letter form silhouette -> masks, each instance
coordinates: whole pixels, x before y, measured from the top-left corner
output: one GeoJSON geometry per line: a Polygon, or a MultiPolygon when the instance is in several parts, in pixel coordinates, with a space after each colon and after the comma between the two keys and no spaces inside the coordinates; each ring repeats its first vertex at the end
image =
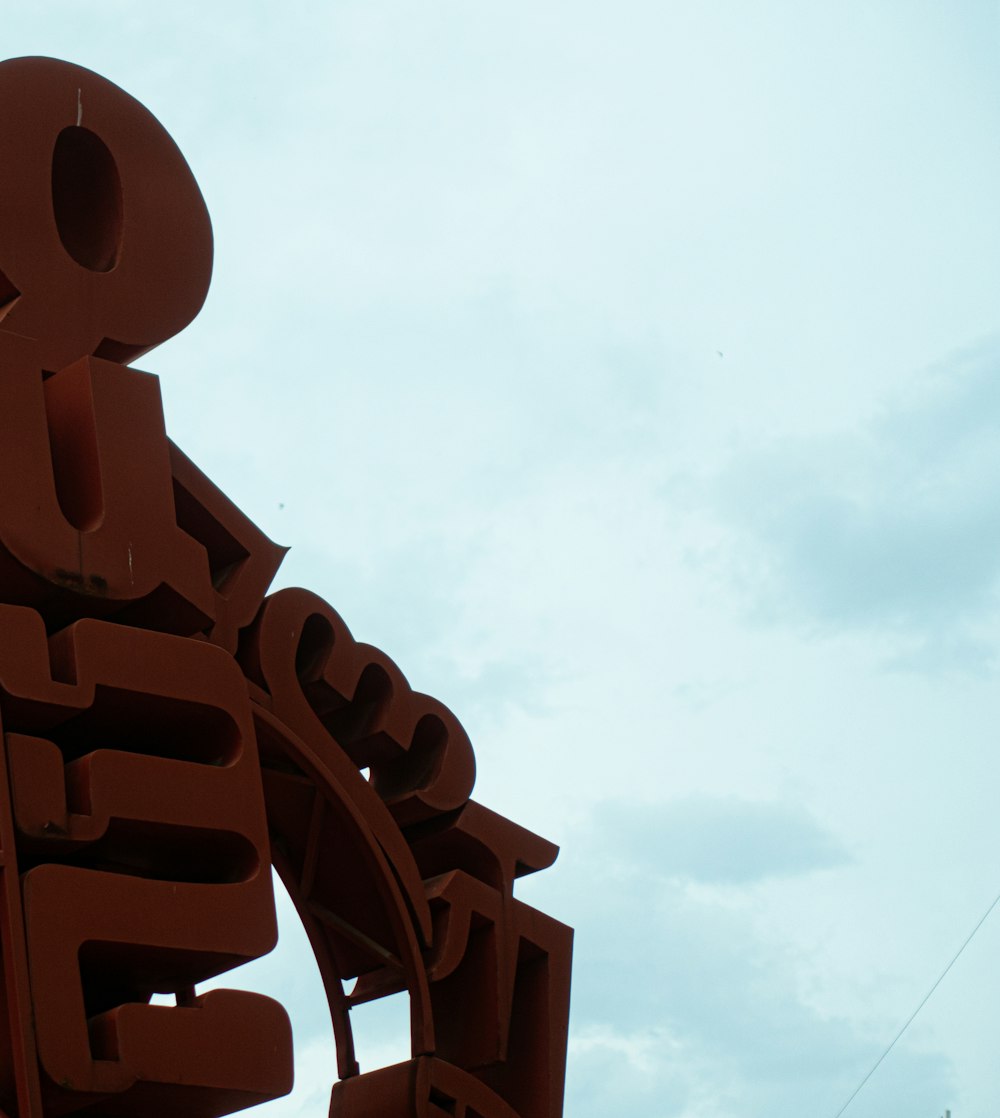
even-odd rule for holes
{"type": "Polygon", "coordinates": [[[215,1118],[287,1093],[292,1086],[292,1036],[285,1009],[261,994],[198,986],[270,951],[277,939],[271,868],[284,880],[311,942],[329,1004],[336,1042],[329,1115],[338,1118],[560,1118],[565,1074],[572,931],[514,896],[516,879],[552,864],[558,848],[471,800],[476,770],[472,744],[455,715],[436,699],[414,692],[388,655],[356,640],[333,607],[305,589],[267,590],[284,554],[166,436],[157,378],[129,364],[188,324],[206,297],[212,262],[211,224],[196,182],[173,141],[144,107],[99,75],[53,59],[25,58],[0,63],[0,747],[0,1118],[176,1118],[215,1118]],[[354,1006],[395,993],[409,997],[411,1058],[391,1067],[364,1071],[356,1059],[351,1021],[354,1006]]]}

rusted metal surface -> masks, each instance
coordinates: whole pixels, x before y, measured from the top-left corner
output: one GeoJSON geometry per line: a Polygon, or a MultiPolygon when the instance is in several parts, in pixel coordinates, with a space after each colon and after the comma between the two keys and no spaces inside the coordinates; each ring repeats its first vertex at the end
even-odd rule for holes
{"type": "Polygon", "coordinates": [[[211,226],[198,188],[176,145],[146,109],[96,73],[37,57],[0,63],[0,764],[0,1117],[222,1115],[286,1093],[292,1084],[292,1033],[283,1007],[261,995],[222,989],[199,995],[198,984],[271,950],[277,937],[270,865],[278,870],[308,931],[326,990],[338,1046],[329,1113],[346,1118],[425,1116],[556,1118],[562,1113],[572,931],[514,898],[514,879],[552,864],[556,847],[470,800],[476,771],[472,745],[456,717],[436,699],[414,692],[386,654],[355,640],[333,607],[305,589],[266,594],[283,554],[166,438],[157,379],[127,364],[183,328],[200,309],[211,274],[211,226]],[[351,1006],[400,992],[409,996],[412,1060],[367,1074],[356,1062],[351,1029],[351,1006]],[[150,1004],[156,994],[173,994],[176,1005],[150,1004]]]}

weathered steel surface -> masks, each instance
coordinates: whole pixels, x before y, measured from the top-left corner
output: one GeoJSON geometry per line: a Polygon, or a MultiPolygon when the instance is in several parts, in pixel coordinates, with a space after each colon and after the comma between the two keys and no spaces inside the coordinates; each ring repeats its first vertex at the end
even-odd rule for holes
{"type": "Polygon", "coordinates": [[[330,1114],[350,1118],[451,1115],[470,1118],[557,1118],[562,1112],[572,931],[513,897],[514,879],[552,864],[556,847],[470,800],[476,766],[469,738],[446,706],[415,692],[385,653],[355,641],[335,610],[305,589],[266,593],[283,554],[166,438],[157,379],[127,364],[184,327],[201,307],[211,274],[212,230],[198,187],[176,146],[148,110],[98,75],[63,62],[33,57],[0,63],[0,949],[0,1118],[81,1115],[212,1118],[286,1093],[292,1085],[291,1030],[283,1007],[261,995],[222,989],[199,995],[198,984],[271,950],[277,937],[270,867],[280,872],[306,928],[323,978],[338,1045],[330,1114]],[[412,1060],[364,1074],[355,1059],[350,1012],[353,1005],[403,991],[409,996],[412,1060]],[[174,995],[176,1005],[149,1004],[154,993],[174,995]]]}

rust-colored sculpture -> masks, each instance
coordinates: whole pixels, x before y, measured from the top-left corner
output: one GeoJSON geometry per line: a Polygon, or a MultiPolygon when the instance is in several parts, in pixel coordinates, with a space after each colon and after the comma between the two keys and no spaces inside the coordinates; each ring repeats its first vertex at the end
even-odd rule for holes
{"type": "Polygon", "coordinates": [[[212,1118],[288,1092],[292,1077],[291,1030],[283,1008],[267,997],[223,989],[199,996],[196,984],[269,951],[277,938],[269,864],[276,866],[301,915],[317,957],[333,1017],[339,1059],[330,1115],[354,1118],[450,1115],[469,1118],[557,1118],[562,1112],[572,931],[513,897],[514,878],[552,864],[557,848],[470,800],[476,766],[468,737],[444,705],[411,690],[391,659],[354,639],[330,605],[302,589],[264,596],[283,554],[166,438],[156,378],[126,364],[182,329],[201,308],[211,273],[211,227],[197,184],[171,138],[142,106],[98,75],[65,63],[33,57],[0,63],[0,947],[0,1118],[70,1115],[212,1118]],[[403,990],[410,996],[412,1060],[363,1075],[353,1055],[351,1006],[403,990]],[[175,994],[176,1006],[148,1004],[156,992],[175,994]]]}

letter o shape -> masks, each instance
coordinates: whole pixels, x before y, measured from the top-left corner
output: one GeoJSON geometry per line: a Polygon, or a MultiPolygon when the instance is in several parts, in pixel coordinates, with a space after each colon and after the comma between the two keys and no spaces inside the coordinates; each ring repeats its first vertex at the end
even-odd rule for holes
{"type": "Polygon", "coordinates": [[[35,340],[41,366],[53,371],[89,354],[127,363],[180,331],[195,317],[207,294],[212,268],[212,232],[208,212],[194,176],[170,135],[146,108],[115,85],[87,69],[51,58],[31,57],[0,62],[0,266],[9,300],[1,310],[0,328],[35,340]]]}

